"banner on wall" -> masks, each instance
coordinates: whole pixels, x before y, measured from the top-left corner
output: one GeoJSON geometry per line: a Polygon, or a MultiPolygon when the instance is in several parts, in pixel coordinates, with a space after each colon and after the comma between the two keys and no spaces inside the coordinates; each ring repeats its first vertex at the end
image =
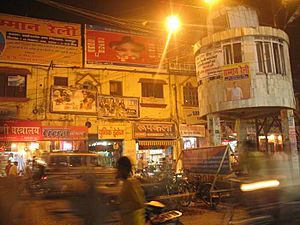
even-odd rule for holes
{"type": "Polygon", "coordinates": [[[105,65],[111,65],[135,67],[152,68],[157,69],[161,59],[163,48],[161,39],[156,39],[152,37],[144,36],[126,31],[91,25],[85,25],[85,67],[97,67],[105,65]]]}
{"type": "Polygon", "coordinates": [[[249,99],[251,97],[250,92],[251,84],[249,66],[247,63],[239,63],[241,64],[236,64],[223,66],[223,73],[224,87],[226,91],[225,100],[228,101],[233,101],[245,99],[249,99]]]}
{"type": "Polygon", "coordinates": [[[68,112],[84,114],[91,114],[96,113],[96,91],[87,90],[85,89],[78,89],[67,87],[60,87],[56,86],[51,88],[51,112],[68,112]]]}
{"type": "Polygon", "coordinates": [[[125,137],[125,127],[123,126],[119,126],[115,125],[113,126],[98,126],[98,138],[101,139],[124,139],[125,137]]]}
{"type": "Polygon", "coordinates": [[[82,66],[81,30],[80,24],[65,23],[61,22],[37,19],[5,14],[0,14],[0,61],[5,62],[12,62],[33,64],[48,65],[52,62],[56,65],[82,66]]]}
{"type": "Polygon", "coordinates": [[[97,100],[98,98],[97,110],[98,108],[98,116],[101,117],[122,118],[126,119],[127,118],[139,118],[139,98],[131,97],[117,97],[102,95],[98,95],[97,100]]]}
{"type": "Polygon", "coordinates": [[[41,139],[41,122],[37,121],[0,121],[0,141],[37,141],[41,139]]]}
{"type": "Polygon", "coordinates": [[[181,124],[179,125],[180,135],[183,137],[205,137],[206,130],[204,125],[191,125],[181,124]]]}

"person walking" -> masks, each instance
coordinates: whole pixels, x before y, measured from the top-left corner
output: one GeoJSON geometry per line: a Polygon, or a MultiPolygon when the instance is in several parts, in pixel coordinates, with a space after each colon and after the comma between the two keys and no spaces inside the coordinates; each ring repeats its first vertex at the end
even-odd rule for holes
{"type": "Polygon", "coordinates": [[[18,176],[18,162],[14,162],[9,171],[9,175],[10,177],[14,177],[18,176]]]}
{"type": "Polygon", "coordinates": [[[143,190],[140,185],[139,181],[132,177],[132,166],[131,162],[128,157],[123,156],[118,160],[117,165],[117,177],[123,182],[119,196],[120,209],[121,223],[123,225],[145,225],[145,198],[143,190]]]}
{"type": "Polygon", "coordinates": [[[6,177],[7,176],[9,176],[9,172],[11,167],[12,167],[11,160],[9,160],[8,159],[7,164],[5,168],[6,177]]]}

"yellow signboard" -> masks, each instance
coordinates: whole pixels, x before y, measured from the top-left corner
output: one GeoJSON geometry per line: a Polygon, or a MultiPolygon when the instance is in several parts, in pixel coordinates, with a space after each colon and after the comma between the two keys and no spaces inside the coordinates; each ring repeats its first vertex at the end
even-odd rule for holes
{"type": "Polygon", "coordinates": [[[125,137],[125,128],[124,126],[114,125],[112,126],[98,126],[98,138],[101,139],[124,139],[125,137]]]}
{"type": "Polygon", "coordinates": [[[82,66],[81,30],[80,24],[63,23],[55,21],[36,19],[4,14],[0,14],[0,62],[14,62],[31,64],[48,65],[52,62],[54,65],[75,66],[82,66]]]}

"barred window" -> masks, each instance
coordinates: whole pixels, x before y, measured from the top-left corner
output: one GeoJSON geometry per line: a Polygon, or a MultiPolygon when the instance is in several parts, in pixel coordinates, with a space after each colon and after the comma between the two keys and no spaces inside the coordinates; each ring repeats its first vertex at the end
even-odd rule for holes
{"type": "Polygon", "coordinates": [[[184,104],[184,105],[191,106],[198,106],[198,94],[197,87],[193,87],[190,83],[187,83],[187,85],[183,87],[184,104]]]}

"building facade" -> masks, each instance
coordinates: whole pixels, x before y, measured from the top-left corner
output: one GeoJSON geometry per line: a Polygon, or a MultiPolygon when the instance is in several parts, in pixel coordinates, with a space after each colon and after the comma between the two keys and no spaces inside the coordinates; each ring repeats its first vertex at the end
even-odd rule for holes
{"type": "Polygon", "coordinates": [[[204,123],[199,119],[197,85],[194,63],[182,63],[177,60],[165,60],[164,66],[159,69],[160,55],[160,47],[155,39],[126,31],[88,25],[84,25],[84,33],[81,33],[81,25],[21,17],[2,14],[1,19],[1,40],[2,46],[0,60],[0,95],[1,125],[0,142],[2,151],[20,155],[27,158],[38,156],[44,152],[77,150],[82,151],[95,151],[107,158],[107,162],[112,165],[120,155],[127,155],[134,161],[142,155],[150,163],[159,164],[163,157],[177,161],[182,148],[198,147],[206,144],[204,123]],[[123,46],[127,41],[133,49],[125,51],[123,46]]]}

